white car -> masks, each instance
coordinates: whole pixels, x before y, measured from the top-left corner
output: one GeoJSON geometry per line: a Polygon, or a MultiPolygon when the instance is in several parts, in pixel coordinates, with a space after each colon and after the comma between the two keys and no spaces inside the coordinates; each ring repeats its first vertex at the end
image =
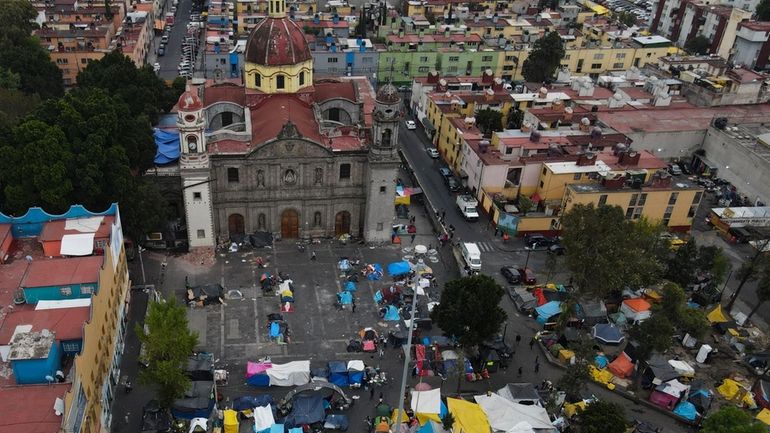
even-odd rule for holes
{"type": "Polygon", "coordinates": [[[429,148],[428,147],[427,152],[431,158],[435,159],[439,158],[439,152],[434,148],[429,148]]]}
{"type": "Polygon", "coordinates": [[[405,123],[407,129],[411,130],[415,130],[416,128],[416,124],[414,121],[410,120],[406,120],[405,123]]]}

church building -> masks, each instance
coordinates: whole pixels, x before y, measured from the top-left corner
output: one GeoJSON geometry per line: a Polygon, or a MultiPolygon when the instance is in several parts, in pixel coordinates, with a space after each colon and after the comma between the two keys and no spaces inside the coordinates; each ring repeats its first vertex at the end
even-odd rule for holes
{"type": "Polygon", "coordinates": [[[283,239],[339,236],[345,234],[364,237],[369,242],[389,242],[394,215],[395,182],[400,161],[397,153],[399,124],[403,116],[403,109],[397,89],[388,83],[376,93],[366,77],[314,80],[312,56],[301,27],[287,17],[285,0],[269,0],[269,16],[255,26],[247,40],[242,81],[217,78],[189,85],[176,106],[181,152],[179,166],[190,247],[211,247],[236,235],[265,231],[283,239]]]}

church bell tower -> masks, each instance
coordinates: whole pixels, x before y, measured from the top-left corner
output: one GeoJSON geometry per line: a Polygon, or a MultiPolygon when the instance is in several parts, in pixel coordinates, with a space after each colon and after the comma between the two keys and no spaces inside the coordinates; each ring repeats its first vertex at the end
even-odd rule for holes
{"type": "Polygon", "coordinates": [[[365,218],[364,237],[368,242],[389,242],[395,217],[395,209],[394,200],[397,175],[400,162],[398,154],[398,129],[403,116],[403,109],[398,91],[392,84],[388,83],[377,92],[373,117],[373,141],[369,151],[367,179],[368,189],[365,218]]]}

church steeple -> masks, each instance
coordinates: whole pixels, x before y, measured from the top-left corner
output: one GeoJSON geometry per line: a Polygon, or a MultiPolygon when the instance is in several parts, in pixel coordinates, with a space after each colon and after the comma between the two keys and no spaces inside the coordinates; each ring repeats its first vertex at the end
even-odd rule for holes
{"type": "Polygon", "coordinates": [[[274,18],[286,18],[286,12],[285,10],[286,4],[285,0],[268,0],[269,10],[269,17],[274,18]]]}

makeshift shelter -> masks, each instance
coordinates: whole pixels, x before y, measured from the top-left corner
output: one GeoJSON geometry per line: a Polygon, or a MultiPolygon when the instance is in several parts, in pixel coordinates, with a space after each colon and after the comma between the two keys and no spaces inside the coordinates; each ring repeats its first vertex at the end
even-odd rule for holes
{"type": "Polygon", "coordinates": [[[490,426],[486,415],[479,405],[463,400],[451,398],[447,398],[448,409],[455,417],[454,429],[456,432],[471,433],[489,433],[490,426]]]}
{"type": "Polygon", "coordinates": [[[369,281],[376,281],[381,279],[383,275],[383,270],[381,265],[377,263],[367,265],[363,271],[369,281]]]}
{"type": "Polygon", "coordinates": [[[670,380],[675,379],[679,377],[679,373],[671,367],[667,360],[659,355],[653,355],[647,362],[647,367],[644,373],[644,378],[648,384],[659,385],[670,380]]]}
{"type": "Polygon", "coordinates": [[[609,365],[609,361],[607,357],[603,355],[596,355],[594,358],[594,364],[599,368],[605,368],[609,365]]]}
{"type": "Polygon", "coordinates": [[[272,396],[267,394],[261,394],[256,396],[244,396],[238,397],[233,400],[232,408],[237,411],[250,411],[257,407],[268,406],[272,405],[274,401],[272,396]]]}
{"type": "Polygon", "coordinates": [[[583,320],[585,325],[590,326],[599,323],[603,323],[607,321],[607,309],[605,304],[601,300],[596,302],[585,302],[580,304],[579,315],[583,320]]]}
{"type": "Polygon", "coordinates": [[[617,327],[611,324],[596,324],[592,329],[591,336],[597,341],[603,344],[612,345],[617,345],[623,342],[625,338],[621,330],[617,327]]]}
{"type": "Polygon", "coordinates": [[[330,414],[325,417],[323,428],[326,430],[334,430],[347,431],[349,426],[349,421],[347,416],[343,414],[330,414]]]}
{"type": "Polygon", "coordinates": [[[174,417],[184,419],[190,420],[194,418],[208,418],[212,411],[214,406],[214,400],[213,396],[214,388],[214,381],[197,381],[191,383],[182,398],[177,399],[172,403],[171,412],[174,417]]]}
{"type": "Polygon", "coordinates": [[[271,427],[275,422],[273,411],[270,406],[260,406],[255,408],[253,412],[254,430],[255,432],[259,432],[267,429],[271,427]]]}
{"type": "Polygon", "coordinates": [[[441,423],[432,420],[428,420],[416,433],[448,433],[442,427],[441,423]]]}
{"type": "Polygon", "coordinates": [[[188,303],[193,303],[203,305],[219,304],[223,302],[224,296],[224,287],[218,284],[213,284],[209,285],[204,285],[192,287],[188,287],[187,292],[187,299],[188,303]]]}
{"type": "Polygon", "coordinates": [[[385,312],[383,318],[387,321],[399,321],[401,320],[398,308],[393,305],[387,305],[389,306],[385,307],[385,312]]]}
{"type": "Polygon", "coordinates": [[[548,322],[548,320],[557,315],[561,313],[561,302],[557,301],[551,301],[535,309],[537,316],[537,322],[543,325],[548,322]]]}
{"type": "Polygon", "coordinates": [[[208,432],[208,418],[201,417],[197,417],[190,420],[189,426],[188,433],[204,433],[208,432]]]}
{"type": "Polygon", "coordinates": [[[441,389],[430,389],[432,390],[416,391],[411,391],[410,406],[421,425],[425,423],[429,420],[433,420],[437,422],[441,421],[442,404],[441,399],[441,389]]]}
{"type": "Polygon", "coordinates": [[[344,290],[350,292],[355,292],[357,289],[355,282],[351,281],[347,281],[344,286],[344,290]]]}
{"type": "Polygon", "coordinates": [[[713,396],[710,391],[703,389],[698,389],[689,393],[688,401],[694,405],[696,409],[701,415],[705,415],[710,408],[713,398],[713,396]]]}
{"type": "Polygon", "coordinates": [[[186,369],[187,376],[193,381],[213,381],[214,377],[213,354],[202,352],[192,356],[188,357],[188,361],[186,369]]]}
{"type": "Polygon", "coordinates": [[[756,419],[768,426],[770,426],[770,409],[764,408],[756,415],[756,419]]]}
{"type": "Polygon", "coordinates": [[[361,360],[352,360],[347,362],[347,368],[348,380],[351,385],[361,385],[363,381],[365,366],[364,362],[361,360]]]}
{"type": "Polygon", "coordinates": [[[532,383],[509,383],[504,387],[500,389],[495,393],[511,402],[524,405],[541,405],[541,398],[539,394],[532,383]]]}
{"type": "Polygon", "coordinates": [[[601,383],[606,385],[611,383],[613,377],[612,373],[605,369],[598,369],[592,365],[588,365],[589,373],[592,379],[596,382],[601,383]]]}
{"type": "Polygon", "coordinates": [[[766,381],[762,379],[758,379],[755,383],[752,389],[754,393],[757,404],[761,407],[768,409],[770,409],[770,382],[766,381]]]}
{"type": "Polygon", "coordinates": [[[329,361],[328,364],[328,368],[330,373],[329,378],[329,382],[340,387],[345,387],[349,385],[348,369],[346,363],[342,361],[329,361]]]}
{"type": "Polygon", "coordinates": [[[621,305],[620,310],[629,322],[640,322],[650,317],[651,314],[650,305],[647,301],[642,298],[633,298],[624,300],[621,305]]]}
{"type": "Polygon", "coordinates": [[[751,392],[741,383],[727,377],[718,388],[717,386],[717,391],[726,399],[732,401],[750,408],[756,407],[756,402],[751,392]]]}
{"type": "Polygon", "coordinates": [[[411,267],[408,261],[400,261],[398,262],[393,262],[387,265],[387,269],[389,276],[394,277],[400,276],[408,274],[411,270],[411,267]]]}
{"type": "Polygon", "coordinates": [[[611,372],[614,375],[621,378],[626,378],[630,376],[633,371],[633,364],[629,356],[625,352],[621,352],[616,358],[616,359],[607,366],[607,370],[611,372]]]}
{"type": "Polygon", "coordinates": [[[544,408],[534,405],[525,405],[514,403],[496,394],[474,396],[475,400],[481,408],[494,431],[509,432],[519,423],[523,421],[540,432],[556,432],[555,428],[551,422],[548,413],[544,408]]]}
{"type": "Polygon", "coordinates": [[[668,363],[681,377],[691,378],[695,377],[695,372],[694,368],[684,361],[678,360],[669,360],[668,363]]]}
{"type": "Polygon", "coordinates": [[[297,427],[306,424],[312,424],[322,422],[325,418],[323,399],[321,396],[313,395],[296,395],[292,401],[292,409],[288,416],[284,420],[285,425],[292,427],[297,427]]]}
{"type": "MultiPolygon", "coordinates": [[[[523,288],[515,287],[517,288],[509,288],[509,294],[517,308],[522,312],[529,312],[535,308],[539,305],[538,300],[532,293],[523,288]]],[[[545,298],[543,298],[543,303],[545,303],[545,298]]]]}
{"type": "Polygon", "coordinates": [[[445,350],[441,352],[441,362],[436,367],[438,371],[445,375],[450,373],[454,373],[458,368],[458,363],[459,357],[457,353],[453,350],[445,350]]]}
{"type": "Polygon", "coordinates": [[[343,291],[337,294],[339,303],[342,305],[351,305],[353,302],[353,295],[351,292],[347,291],[343,291]]]}
{"type": "Polygon", "coordinates": [[[723,312],[721,304],[717,304],[715,308],[710,311],[707,315],[707,318],[711,324],[720,323],[725,323],[729,322],[729,318],[723,312]]]}
{"type": "Polygon", "coordinates": [[[284,364],[258,363],[248,362],[246,375],[248,384],[254,386],[293,386],[305,384],[310,381],[310,361],[295,361],[284,364]]]}
{"type": "Polygon", "coordinates": [[[657,386],[650,396],[649,401],[659,406],[670,410],[674,409],[676,404],[679,399],[685,396],[690,386],[683,384],[675,379],[663,383],[657,386]]]}
{"type": "Polygon", "coordinates": [[[688,401],[682,401],[674,407],[673,413],[689,421],[694,421],[698,418],[698,413],[694,405],[688,401]]]}

